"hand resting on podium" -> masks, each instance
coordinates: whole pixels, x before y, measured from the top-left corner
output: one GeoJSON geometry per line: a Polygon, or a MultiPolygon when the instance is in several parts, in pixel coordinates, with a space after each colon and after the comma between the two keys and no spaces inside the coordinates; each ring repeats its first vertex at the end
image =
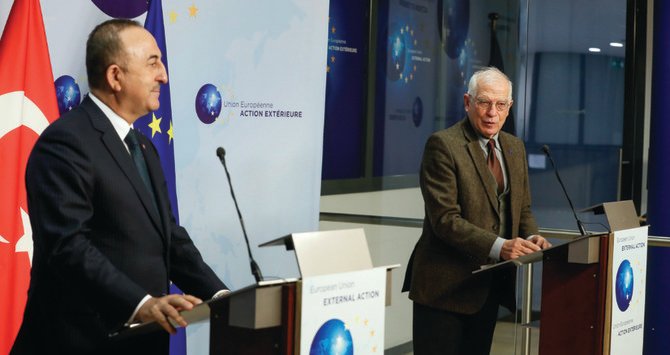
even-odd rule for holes
{"type": "Polygon", "coordinates": [[[185,328],[188,324],[180,314],[180,311],[190,310],[197,305],[202,303],[202,300],[194,296],[188,295],[171,294],[166,296],[149,298],[139,309],[134,320],[143,323],[147,323],[155,320],[160,326],[171,334],[175,334],[176,330],[174,324],[185,328]]]}
{"type": "Polygon", "coordinates": [[[540,235],[533,235],[527,239],[519,238],[519,237],[508,240],[505,241],[501,249],[500,256],[502,260],[506,260],[515,259],[521,256],[529,254],[541,250],[546,249],[552,246],[550,242],[540,235]]]}

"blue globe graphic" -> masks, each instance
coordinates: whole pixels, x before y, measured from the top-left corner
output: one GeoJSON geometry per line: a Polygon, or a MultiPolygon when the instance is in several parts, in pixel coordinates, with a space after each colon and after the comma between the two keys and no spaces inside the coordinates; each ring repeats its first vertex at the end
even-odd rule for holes
{"type": "Polygon", "coordinates": [[[71,110],[80,104],[81,95],[79,86],[72,76],[64,75],[56,79],[54,83],[57,97],[57,101],[59,112],[61,115],[71,110]]]}
{"type": "Polygon", "coordinates": [[[148,1],[126,0],[92,0],[93,4],[110,17],[132,19],[142,14],[148,10],[148,1]]]}
{"type": "Polygon", "coordinates": [[[214,122],[221,112],[222,104],[222,96],[215,86],[211,84],[204,84],[199,90],[196,96],[195,103],[195,110],[200,121],[206,124],[210,124],[214,122]]]}
{"type": "Polygon", "coordinates": [[[615,282],[615,290],[617,306],[622,312],[627,310],[629,307],[632,299],[634,287],[634,278],[632,266],[628,260],[624,260],[620,265],[617,272],[615,282]]]}
{"type": "Polygon", "coordinates": [[[412,119],[415,126],[415,127],[419,127],[422,121],[423,111],[423,106],[422,101],[420,97],[416,97],[413,104],[412,111],[412,119]]]}
{"type": "Polygon", "coordinates": [[[354,353],[353,340],[350,331],[345,328],[345,324],[340,319],[330,319],[321,326],[314,337],[310,349],[310,355],[353,355],[354,353]]]}
{"type": "Polygon", "coordinates": [[[392,81],[396,81],[400,79],[401,75],[404,71],[407,57],[407,49],[405,41],[405,36],[397,29],[388,39],[388,48],[389,52],[388,55],[391,60],[387,63],[387,71],[388,79],[392,81]]]}

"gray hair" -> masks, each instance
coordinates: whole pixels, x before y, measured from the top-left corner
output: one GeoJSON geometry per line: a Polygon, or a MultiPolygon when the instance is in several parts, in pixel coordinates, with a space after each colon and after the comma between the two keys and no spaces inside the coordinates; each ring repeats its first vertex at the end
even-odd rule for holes
{"type": "Polygon", "coordinates": [[[496,81],[503,79],[508,83],[509,87],[509,95],[508,99],[512,101],[512,83],[510,79],[501,71],[495,67],[489,67],[476,71],[471,77],[468,84],[468,95],[472,97],[476,97],[478,90],[480,84],[484,83],[488,83],[496,81]]]}

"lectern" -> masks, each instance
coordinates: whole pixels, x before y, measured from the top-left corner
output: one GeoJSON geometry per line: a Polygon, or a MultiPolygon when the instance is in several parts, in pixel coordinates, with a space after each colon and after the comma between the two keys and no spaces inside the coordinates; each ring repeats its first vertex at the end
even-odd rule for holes
{"type": "Polygon", "coordinates": [[[384,333],[384,305],[390,305],[391,272],[397,265],[374,268],[372,263],[363,229],[350,229],[301,233],[295,233],[260,245],[261,247],[282,245],[288,250],[294,250],[301,275],[301,280],[297,282],[296,298],[295,337],[295,353],[329,353],[329,349],[336,347],[343,353],[346,347],[356,348],[356,353],[383,353],[384,333]]]}
{"type": "MultiPolygon", "coordinates": [[[[296,279],[293,280],[275,280],[252,285],[213,300],[209,300],[195,307],[191,310],[180,312],[189,325],[206,321],[210,322],[209,354],[293,354],[293,330],[295,297],[296,279]]],[[[110,335],[112,341],[119,341],[151,332],[165,332],[155,321],[135,326],[110,335]]]]}
{"type": "MultiPolygon", "coordinates": [[[[300,353],[301,344],[307,336],[323,341],[328,341],[328,334],[319,335],[305,334],[304,329],[308,329],[310,321],[322,315],[323,310],[312,311],[318,314],[306,314],[309,299],[303,294],[316,295],[317,303],[328,302],[333,309],[341,300],[348,302],[348,306],[360,301],[374,304],[375,300],[360,300],[354,291],[340,291],[363,273],[370,271],[374,273],[365,235],[362,229],[294,233],[262,244],[259,247],[282,246],[290,251],[294,251],[301,276],[300,280],[287,280],[267,281],[235,292],[224,299],[211,302],[210,329],[210,354],[295,354],[300,353]],[[341,280],[342,275],[346,281],[337,281],[336,291],[329,288],[335,281],[324,281],[323,276],[328,280],[341,280]],[[308,287],[317,291],[303,292],[303,287],[308,287]],[[325,286],[321,287],[319,282],[325,282],[325,286]],[[307,281],[318,280],[316,284],[307,281]]],[[[383,267],[381,287],[390,288],[390,271],[397,266],[383,267]]],[[[379,300],[383,312],[383,304],[390,304],[390,292],[381,292],[386,296],[379,300]]],[[[382,327],[377,337],[381,342],[381,347],[378,351],[383,353],[383,313],[381,321],[382,327]]],[[[356,328],[354,322],[347,322],[348,332],[356,328]]],[[[363,287],[368,287],[370,280],[365,279],[363,287]]]]}
{"type": "MultiPolygon", "coordinates": [[[[609,233],[581,236],[566,243],[512,260],[484,267],[474,273],[487,272],[500,268],[512,266],[529,271],[533,263],[543,261],[539,350],[540,355],[568,354],[572,355],[633,354],[641,353],[642,346],[646,269],[647,227],[640,227],[632,200],[604,203],[582,211],[604,214],[609,224],[609,233]]],[[[525,290],[524,301],[521,307],[523,327],[521,353],[528,354],[530,343],[530,315],[532,304],[530,300],[530,287],[516,287],[525,290]]],[[[530,282],[528,272],[525,278],[517,277],[518,282],[530,282]]]]}
{"type": "MultiPolygon", "coordinates": [[[[342,230],[302,233],[294,233],[259,246],[282,246],[295,252],[302,279],[264,281],[236,291],[218,299],[209,301],[182,313],[189,324],[204,321],[210,321],[210,354],[300,354],[301,344],[304,353],[310,353],[309,345],[322,346],[333,339],[347,346],[362,343],[369,347],[369,352],[359,345],[356,353],[383,353],[383,320],[384,305],[390,304],[391,270],[398,265],[373,268],[363,229],[342,230]],[[339,312],[344,307],[358,307],[355,317],[339,312]],[[365,336],[364,342],[356,332],[358,327],[365,336]],[[364,316],[374,308],[378,310],[370,316],[364,316]],[[319,309],[320,304],[328,305],[323,309],[319,309]],[[310,292],[302,292],[304,286],[310,292]],[[325,323],[320,319],[326,315],[325,323]],[[315,335],[313,328],[319,329],[315,335]]],[[[156,323],[149,323],[120,332],[116,337],[124,338],[152,331],[162,331],[156,323]]]]}
{"type": "Polygon", "coordinates": [[[295,314],[294,310],[296,285],[295,280],[276,280],[278,281],[262,282],[234,292],[227,297],[211,301],[209,305],[211,311],[208,318],[210,323],[210,354],[275,354],[280,355],[292,353],[293,345],[295,314]]]}
{"type": "Polygon", "coordinates": [[[606,215],[611,233],[592,236],[554,248],[544,253],[543,266],[539,353],[543,355],[564,354],[642,354],[647,244],[647,227],[640,227],[632,200],[606,203],[584,210],[606,215]]]}

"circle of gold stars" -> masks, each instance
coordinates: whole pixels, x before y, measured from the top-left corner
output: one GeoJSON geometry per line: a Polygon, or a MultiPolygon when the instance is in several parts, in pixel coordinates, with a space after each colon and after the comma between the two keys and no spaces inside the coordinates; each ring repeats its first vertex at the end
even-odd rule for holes
{"type": "MultiPolygon", "coordinates": [[[[414,30],[408,25],[404,25],[406,26],[400,28],[400,34],[401,36],[405,35],[409,35],[411,39],[411,42],[415,48],[418,44],[418,40],[414,37],[414,30]]],[[[414,64],[410,73],[406,76],[404,72],[399,73],[399,78],[406,84],[414,79],[414,74],[417,70],[416,64],[414,64]]],[[[399,70],[399,65],[400,64],[396,63],[396,69],[399,70]]]]}

